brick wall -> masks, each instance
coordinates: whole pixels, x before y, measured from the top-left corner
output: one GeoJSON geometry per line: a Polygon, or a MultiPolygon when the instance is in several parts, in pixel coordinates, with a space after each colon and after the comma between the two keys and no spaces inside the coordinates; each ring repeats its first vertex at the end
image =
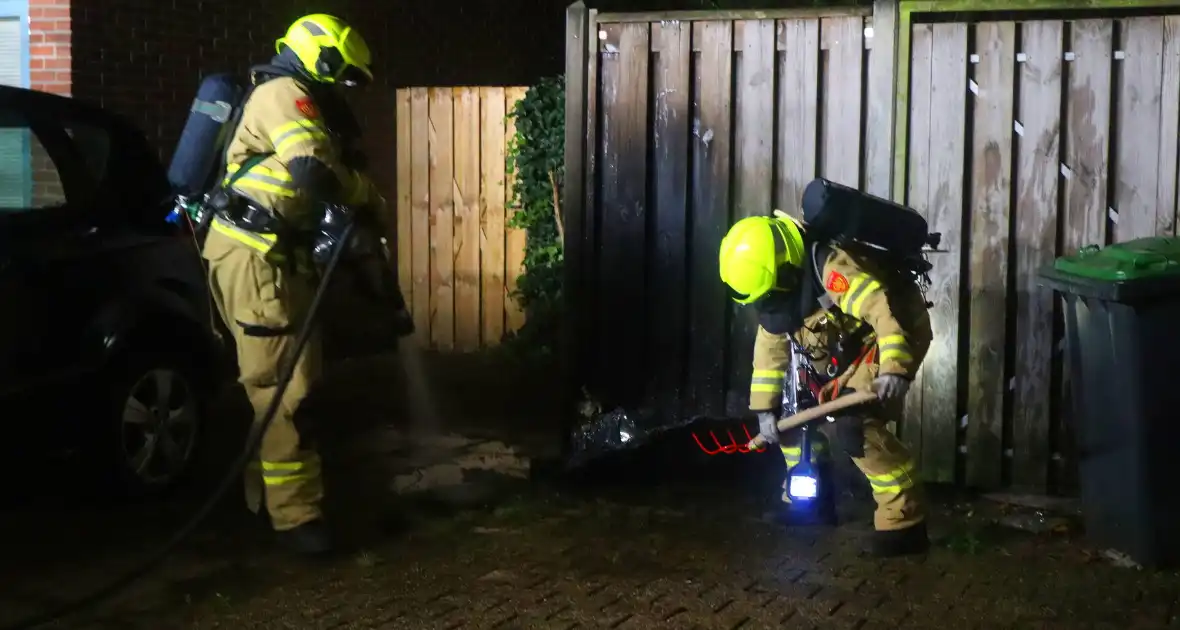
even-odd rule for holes
{"type": "MultiPolygon", "coordinates": [[[[33,89],[66,95],[71,94],[71,21],[69,0],[29,0],[30,84],[33,89]]],[[[48,206],[64,201],[64,195],[58,175],[50,159],[38,142],[34,139],[31,152],[33,188],[32,199],[34,207],[48,206]]]]}

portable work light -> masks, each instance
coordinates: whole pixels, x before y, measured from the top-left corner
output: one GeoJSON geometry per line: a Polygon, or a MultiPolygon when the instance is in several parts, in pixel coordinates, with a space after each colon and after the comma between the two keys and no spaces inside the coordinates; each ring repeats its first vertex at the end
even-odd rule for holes
{"type": "Polygon", "coordinates": [[[813,501],[820,496],[821,477],[818,470],[811,464],[811,442],[810,427],[804,425],[800,430],[800,458],[797,464],[789,469],[787,481],[787,493],[793,502],[803,503],[813,501]]]}

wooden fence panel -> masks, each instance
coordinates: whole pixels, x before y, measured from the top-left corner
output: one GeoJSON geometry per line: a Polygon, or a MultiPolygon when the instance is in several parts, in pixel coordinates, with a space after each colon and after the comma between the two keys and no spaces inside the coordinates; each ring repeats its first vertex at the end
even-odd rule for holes
{"type": "Polygon", "coordinates": [[[1016,26],[1014,22],[981,23],[975,27],[976,61],[971,87],[974,120],[969,184],[971,201],[969,267],[969,342],[967,392],[966,478],[969,484],[979,487],[998,487],[1001,482],[999,463],[1003,452],[1004,403],[1008,380],[1005,376],[1008,281],[1009,207],[1011,196],[1012,143],[1014,135],[1014,71],[1016,63],[1016,26]]]}
{"type": "Polygon", "coordinates": [[[523,264],[524,231],[505,227],[512,213],[507,208],[511,193],[511,178],[506,168],[506,147],[516,128],[506,116],[525,93],[525,88],[460,88],[405,88],[397,91],[397,246],[400,281],[417,328],[416,342],[440,350],[469,352],[498,344],[505,334],[519,329],[524,317],[512,295],[523,264]]]}
{"type": "Polygon", "coordinates": [[[596,37],[587,67],[584,99],[587,111],[583,250],[578,255],[591,257],[581,273],[577,299],[595,313],[596,326],[584,326],[581,342],[594,356],[577,370],[605,406],[654,403],[669,422],[688,415],[739,414],[746,410],[755,319],[751,311],[735,308],[718,276],[716,251],[730,224],[743,217],[768,214],[775,207],[797,215],[803,187],[821,173],[854,186],[861,186],[864,148],[861,138],[866,63],[865,11],[853,10],[756,13],[747,18],[677,19],[587,12],[596,37]],[[643,303],[646,335],[632,335],[629,321],[643,303]],[[627,43],[646,41],[646,51],[627,43]]]}
{"type": "Polygon", "coordinates": [[[1060,20],[1024,23],[1022,34],[1022,51],[1027,57],[1020,66],[1018,118],[1020,126],[1017,168],[1015,178],[1018,199],[1014,210],[1016,263],[1015,286],[1017,307],[1015,338],[1013,425],[1013,485],[1030,488],[1048,487],[1052,369],[1054,358],[1053,323],[1053,295],[1038,285],[1037,272],[1055,258],[1058,220],[1057,212],[1045,212],[1058,205],[1064,24],[1060,20]]]}
{"type": "MultiPolygon", "coordinates": [[[[903,190],[897,192],[943,236],[927,291],[935,340],[910,392],[898,431],[928,480],[1041,489],[1070,484],[1072,461],[1069,419],[1058,412],[1069,382],[1062,363],[1061,308],[1038,282],[1038,271],[1055,257],[1090,244],[1176,232],[1180,159],[1180,16],[994,22],[981,12],[974,21],[908,24],[899,34],[898,73],[908,77],[908,110],[898,122],[903,190]]],[[[857,9],[687,15],[587,13],[592,35],[583,88],[586,118],[583,208],[578,297],[595,314],[578,341],[594,356],[578,367],[606,406],[653,403],[665,422],[743,412],[755,320],[732,306],[718,277],[716,250],[726,230],[737,219],[779,208],[796,215],[802,190],[817,174],[856,187],[865,186],[865,72],[883,66],[866,37],[864,12],[857,9]]]]}

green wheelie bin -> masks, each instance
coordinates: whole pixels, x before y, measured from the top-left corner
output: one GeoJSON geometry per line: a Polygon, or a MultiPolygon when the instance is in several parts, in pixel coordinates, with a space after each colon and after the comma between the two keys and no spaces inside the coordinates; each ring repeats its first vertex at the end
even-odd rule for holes
{"type": "Polygon", "coordinates": [[[1122,552],[1145,567],[1176,566],[1180,561],[1180,481],[1172,476],[1172,464],[1180,461],[1180,415],[1180,379],[1180,342],[1180,238],[1158,237],[1140,239],[1103,247],[1090,246],[1071,256],[1061,257],[1040,273],[1040,283],[1063,295],[1067,369],[1071,383],[1072,399],[1065,409],[1078,441],[1078,474],[1087,537],[1095,544],[1122,552]]]}

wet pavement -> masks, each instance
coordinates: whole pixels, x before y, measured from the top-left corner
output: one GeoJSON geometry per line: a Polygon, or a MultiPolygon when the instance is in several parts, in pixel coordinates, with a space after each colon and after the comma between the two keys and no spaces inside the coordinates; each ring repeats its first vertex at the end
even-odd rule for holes
{"type": "MultiPolygon", "coordinates": [[[[774,460],[752,458],[678,469],[668,466],[685,447],[684,459],[700,462],[688,435],[669,439],[645,463],[621,462],[610,480],[593,486],[527,481],[521,453],[533,450],[525,438],[480,436],[453,426],[449,438],[406,455],[398,428],[378,425],[350,436],[327,461],[333,514],[346,548],[334,558],[309,563],[281,554],[259,523],[241,514],[233,500],[156,572],[113,601],[54,627],[80,629],[245,629],[674,628],[1180,628],[1180,575],[1116,567],[1067,528],[1036,535],[994,527],[995,508],[979,501],[939,495],[931,524],[934,548],[923,558],[882,561],[867,557],[860,547],[870,528],[871,504],[853,484],[841,503],[842,525],[833,529],[784,529],[763,517],[773,485],[774,460]]],[[[137,562],[193,510],[191,497],[115,509],[71,501],[42,501],[9,510],[0,529],[0,629],[17,618],[76,597],[137,562]]]]}

